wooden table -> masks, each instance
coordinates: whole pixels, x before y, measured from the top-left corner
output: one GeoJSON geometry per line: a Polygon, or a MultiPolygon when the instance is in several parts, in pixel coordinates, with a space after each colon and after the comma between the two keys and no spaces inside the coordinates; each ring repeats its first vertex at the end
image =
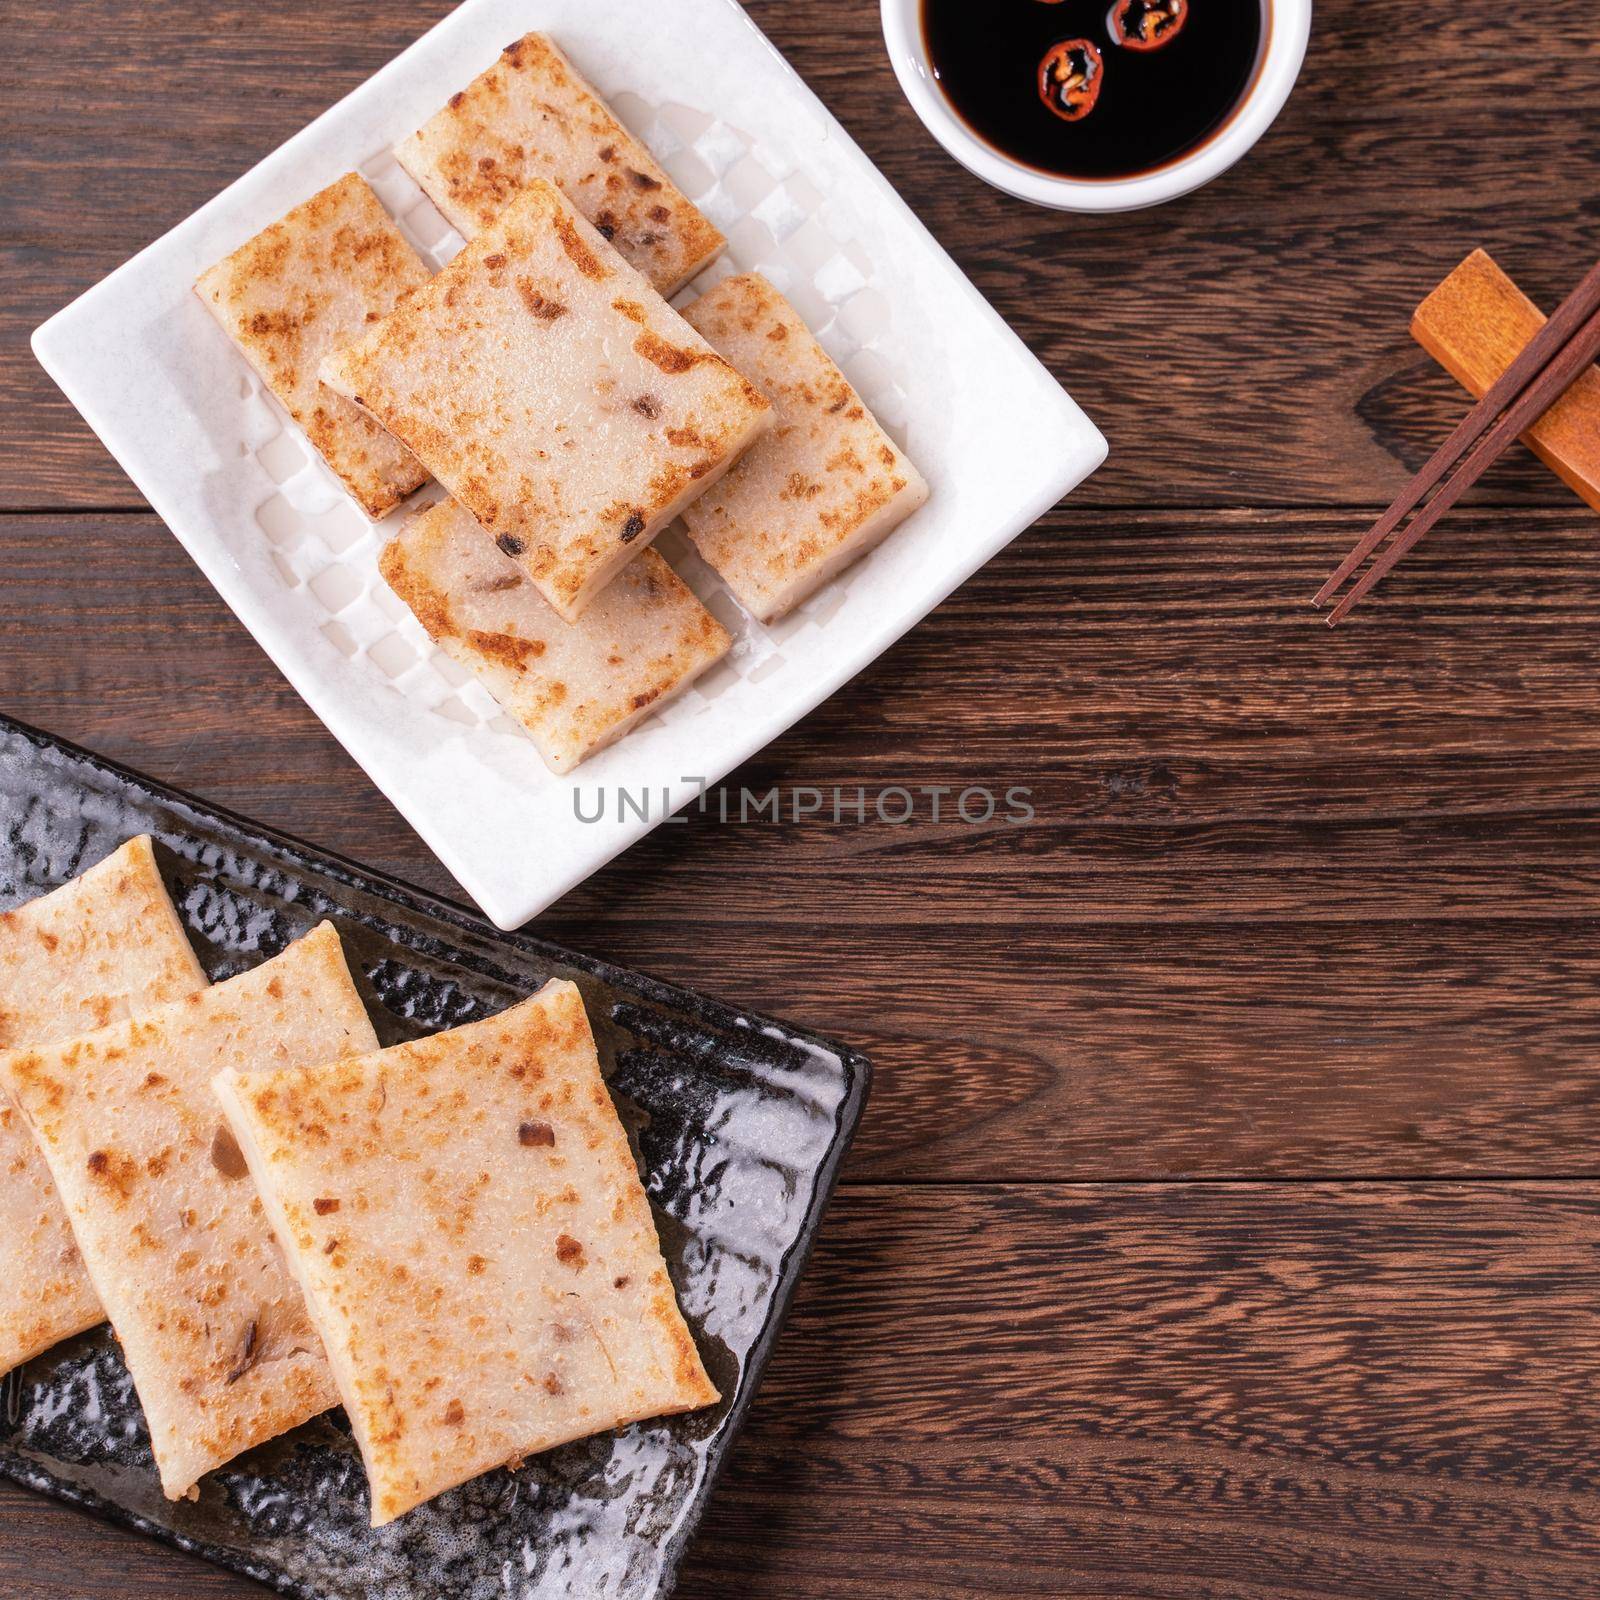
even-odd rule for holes
{"type": "MultiPolygon", "coordinates": [[[[1326,631],[1304,600],[1464,405],[1406,338],[1413,302],[1477,243],[1549,305],[1594,258],[1600,23],[1487,1],[1321,0],[1310,64],[1286,115],[1251,158],[1200,195],[1147,214],[1092,221],[1031,210],[983,187],[941,155],[899,97],[864,0],[756,0],[751,11],[1113,442],[1111,465],[878,664],[734,778],[754,785],[1027,784],[1038,812],[1030,826],[692,826],[661,831],[539,920],[542,933],[852,1039],[877,1061],[877,1091],[785,1341],[684,1576],[685,1598],[1193,1597],[1592,1596],[1600,1589],[1600,764],[1600,524],[1527,457],[1508,462],[1343,631],[1326,631]]],[[[449,879],[273,669],[28,356],[28,330],[363,79],[446,9],[445,0],[235,3],[3,0],[8,158],[0,173],[5,294],[0,310],[0,706],[158,776],[437,890],[449,879]]],[[[20,1491],[0,1489],[0,1592],[17,1600],[251,1595],[252,1587],[20,1491]]]]}

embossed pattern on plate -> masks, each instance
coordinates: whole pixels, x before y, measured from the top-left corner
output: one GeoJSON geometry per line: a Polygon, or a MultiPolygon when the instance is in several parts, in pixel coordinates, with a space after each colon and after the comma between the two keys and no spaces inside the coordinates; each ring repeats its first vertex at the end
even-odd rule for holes
{"type": "MultiPolygon", "coordinates": [[[[893,313],[866,252],[847,235],[822,191],[800,168],[775,175],[750,134],[680,102],[655,105],[626,90],[610,101],[619,116],[658,156],[679,185],[728,237],[728,250],[674,298],[681,309],[735,271],[760,270],[786,294],[898,444],[909,447],[904,364],[892,337],[893,313]]],[[[325,638],[346,658],[367,668],[387,690],[450,723],[519,740],[528,737],[480,683],[439,649],[378,574],[378,555],[400,524],[443,492],[430,483],[382,522],[370,523],[265,386],[241,363],[236,426],[242,449],[261,468],[263,492],[254,520],[272,547],[275,574],[312,612],[325,638]]],[[[759,683],[784,669],[783,641],[802,629],[825,626],[845,603],[856,567],[838,576],[787,617],[765,626],[748,615],[676,526],[656,546],[735,639],[728,655],[640,728],[691,721],[739,680],[759,683]]],[[[464,242],[385,146],[357,166],[433,271],[452,259],[464,242]]]]}
{"type": "Polygon", "coordinates": [[[211,978],[219,980],[259,963],[324,918],[335,920],[385,1045],[502,1010],[556,975],[583,989],[607,1076],[633,1138],[682,1306],[724,1400],[718,1407],[581,1441],[469,1483],[380,1530],[368,1528],[365,1474],[339,1411],[243,1457],[205,1480],[194,1504],[162,1498],[134,1390],[107,1329],[76,1338],[0,1381],[0,1474],[150,1534],[303,1600],[655,1600],[666,1593],[725,1453],[749,1405],[860,1112],[870,1073],[864,1057],[801,1032],[528,937],[495,934],[464,912],[249,824],[0,717],[0,909],[23,902],[75,875],[133,833],[152,833],[176,903],[211,978]]]}
{"type": "Polygon", "coordinates": [[[262,647],[490,918],[517,927],[724,776],[848,681],[1101,462],[1106,443],[1059,385],[985,302],[734,0],[467,0],[429,33],[201,209],[34,332],[34,351],[262,647]],[[371,526],[337,488],[191,292],[197,274],[327,183],[357,167],[431,262],[446,260],[458,240],[393,158],[391,149],[529,28],[547,30],[729,239],[729,251],[685,292],[708,286],[731,268],[758,268],[772,277],[930,482],[931,499],[872,552],[773,627],[754,625],[675,531],[662,551],[736,638],[732,651],[683,695],[564,777],[548,772],[532,744],[472,677],[442,658],[376,574],[376,553],[390,525],[371,526]]]}

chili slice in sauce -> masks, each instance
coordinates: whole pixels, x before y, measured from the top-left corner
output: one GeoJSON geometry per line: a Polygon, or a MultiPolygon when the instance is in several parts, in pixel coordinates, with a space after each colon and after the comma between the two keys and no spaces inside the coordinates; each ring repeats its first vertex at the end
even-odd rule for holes
{"type": "Polygon", "coordinates": [[[1182,29],[1188,17],[1188,0],[1118,0],[1113,7],[1109,23],[1111,34],[1116,43],[1134,51],[1151,51],[1159,49],[1171,42],[1182,29]]]}
{"type": "Polygon", "coordinates": [[[1077,38],[1062,41],[1052,46],[1040,62],[1038,77],[1039,95],[1046,107],[1057,117],[1070,122],[1082,120],[1093,110],[1101,91],[1103,76],[1103,60],[1098,47],[1089,39],[1077,38]]]}

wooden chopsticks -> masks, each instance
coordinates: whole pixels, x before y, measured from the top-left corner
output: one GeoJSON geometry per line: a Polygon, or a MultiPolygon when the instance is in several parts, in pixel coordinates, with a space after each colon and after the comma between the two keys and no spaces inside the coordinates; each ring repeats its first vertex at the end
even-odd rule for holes
{"type": "Polygon", "coordinates": [[[1515,439],[1528,430],[1563,395],[1600,354],[1600,266],[1596,265],[1472,410],[1316,594],[1312,603],[1320,608],[1417,507],[1423,507],[1340,600],[1326,620],[1336,624],[1418,542],[1515,439]],[[1442,487],[1424,507],[1421,503],[1442,480],[1442,487]]]}

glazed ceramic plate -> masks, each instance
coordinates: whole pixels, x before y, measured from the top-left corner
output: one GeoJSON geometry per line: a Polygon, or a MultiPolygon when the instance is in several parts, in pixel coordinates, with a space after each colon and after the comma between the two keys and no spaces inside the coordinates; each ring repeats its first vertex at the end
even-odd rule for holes
{"type": "Polygon", "coordinates": [[[770,741],[862,669],[1099,464],[1106,444],[1075,404],[973,288],[842,129],[732,0],[473,0],[193,216],[37,330],[36,354],[279,668],[489,916],[503,928],[519,925],[770,741]],[[872,554],[774,627],[754,625],[672,529],[660,547],[737,639],[730,656],[650,721],[564,778],[548,773],[528,740],[475,682],[440,653],[377,576],[376,556],[395,523],[370,525],[337,486],[190,291],[198,273],[345,171],[360,169],[429,261],[440,265],[461,243],[392,157],[392,147],[529,28],[549,30],[730,241],[727,253],[682,299],[737,268],[765,271],[789,299],[932,484],[931,501],[872,554]]]}
{"type": "Polygon", "coordinates": [[[723,1401],[718,1407],[595,1437],[476,1480],[375,1531],[369,1527],[364,1471],[341,1412],[333,1413],[210,1474],[193,1504],[163,1499],[132,1384],[107,1329],[78,1337],[0,1380],[0,1473],[306,1600],[652,1600],[669,1592],[679,1559],[758,1382],[867,1093],[868,1065],[859,1055],[796,1030],[528,938],[496,935],[462,911],[308,849],[0,718],[0,909],[28,900],[82,871],[134,833],[153,834],[177,905],[211,979],[227,978],[274,954],[325,917],[336,923],[384,1045],[484,1017],[533,992],[553,975],[572,979],[583,991],[609,1082],[631,1131],[679,1299],[723,1401]]]}

